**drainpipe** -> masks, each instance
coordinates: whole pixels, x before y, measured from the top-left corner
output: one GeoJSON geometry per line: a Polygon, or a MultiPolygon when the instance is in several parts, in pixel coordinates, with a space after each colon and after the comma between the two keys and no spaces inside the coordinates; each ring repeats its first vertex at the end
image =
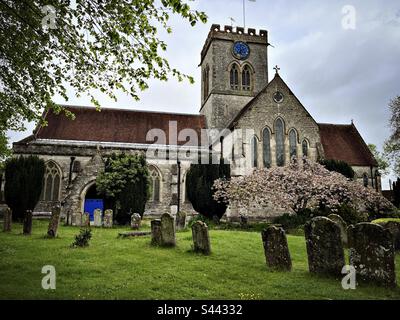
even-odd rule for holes
{"type": "Polygon", "coordinates": [[[177,160],[178,172],[177,194],[177,212],[180,212],[180,193],[181,175],[181,164],[180,160],[177,160]]]}
{"type": "Polygon", "coordinates": [[[72,181],[72,171],[73,165],[75,158],[76,157],[70,157],[70,163],[69,174],[68,185],[69,187],[72,181]]]}

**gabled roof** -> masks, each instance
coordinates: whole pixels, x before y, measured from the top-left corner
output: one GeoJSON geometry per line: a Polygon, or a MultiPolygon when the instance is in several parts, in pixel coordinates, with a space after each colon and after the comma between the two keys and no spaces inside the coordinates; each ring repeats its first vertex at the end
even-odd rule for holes
{"type": "Polygon", "coordinates": [[[276,73],[274,78],[251,100],[244,106],[228,125],[227,128],[232,129],[240,118],[245,114],[258,99],[263,93],[265,93],[268,88],[277,81],[279,81],[286,87],[289,92],[296,100],[310,118],[317,124],[316,122],[308,111],[303,105],[283,79],[282,79],[278,73],[276,73]]]}
{"type": "MultiPolygon", "coordinates": [[[[99,111],[92,107],[65,106],[67,110],[71,111],[75,116],[74,120],[69,119],[63,113],[57,114],[50,110],[45,116],[48,125],[40,127],[36,130],[35,139],[69,140],[82,141],[116,142],[127,143],[139,143],[144,144],[155,143],[152,141],[146,141],[146,136],[149,130],[154,129],[160,129],[164,131],[167,139],[167,144],[169,144],[169,128],[170,122],[176,121],[178,135],[182,129],[193,129],[197,134],[200,142],[201,133],[201,129],[205,128],[205,118],[201,115],[170,113],[132,110],[125,109],[103,108],[99,111]]],[[[179,146],[187,142],[178,141],[179,146]]],[[[172,141],[171,144],[177,144],[172,141]]]]}
{"type": "Polygon", "coordinates": [[[378,166],[377,162],[367,145],[359,133],[354,124],[347,125],[325,124],[319,123],[321,142],[322,143],[325,155],[325,159],[332,159],[344,161],[353,166],[378,166]]]}

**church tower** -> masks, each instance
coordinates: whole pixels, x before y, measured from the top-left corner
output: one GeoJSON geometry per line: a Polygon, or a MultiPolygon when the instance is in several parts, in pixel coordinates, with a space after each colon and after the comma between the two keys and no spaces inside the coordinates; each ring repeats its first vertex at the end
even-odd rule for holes
{"type": "Polygon", "coordinates": [[[201,94],[201,106],[200,113],[206,116],[208,128],[216,128],[220,129],[225,128],[240,110],[251,100],[257,95],[268,82],[268,61],[267,57],[268,37],[267,31],[261,29],[257,35],[256,30],[249,28],[246,33],[244,28],[236,27],[234,31],[231,26],[225,26],[223,31],[219,25],[213,24],[207,38],[202,50],[200,63],[202,75],[201,94]]]}

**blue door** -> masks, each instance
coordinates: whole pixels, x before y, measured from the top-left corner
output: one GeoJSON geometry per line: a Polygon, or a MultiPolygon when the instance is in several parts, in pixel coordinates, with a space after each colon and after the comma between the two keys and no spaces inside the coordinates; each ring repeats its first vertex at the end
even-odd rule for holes
{"type": "Polygon", "coordinates": [[[94,211],[95,209],[99,209],[103,211],[104,206],[103,201],[102,199],[85,199],[84,210],[84,212],[88,212],[90,215],[90,221],[93,221],[94,219],[94,211]]]}

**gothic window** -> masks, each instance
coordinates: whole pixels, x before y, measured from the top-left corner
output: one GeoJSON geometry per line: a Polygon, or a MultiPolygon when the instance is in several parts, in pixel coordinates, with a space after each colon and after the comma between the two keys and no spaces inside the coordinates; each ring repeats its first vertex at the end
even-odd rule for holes
{"type": "Polygon", "coordinates": [[[233,64],[230,71],[230,85],[231,89],[236,90],[240,89],[239,88],[239,75],[238,66],[235,64],[233,64]]]}
{"type": "Polygon", "coordinates": [[[154,167],[151,166],[149,169],[149,180],[150,186],[149,201],[153,202],[157,202],[160,201],[160,176],[158,170],[154,167]]]}
{"type": "Polygon", "coordinates": [[[304,157],[308,157],[308,144],[307,140],[303,140],[302,145],[302,149],[303,155],[304,157]]]}
{"type": "Polygon", "coordinates": [[[50,160],[46,165],[46,169],[43,181],[43,186],[42,191],[41,200],[46,201],[58,201],[60,197],[61,175],[60,171],[55,163],[50,160]]]}
{"type": "Polygon", "coordinates": [[[284,130],[284,124],[282,120],[278,118],[275,123],[275,129],[276,149],[276,160],[277,166],[284,166],[285,164],[285,158],[284,135],[285,137],[284,130]]]}
{"type": "Polygon", "coordinates": [[[209,92],[209,66],[207,65],[203,73],[204,89],[204,100],[206,100],[208,96],[209,92]]]}
{"type": "Polygon", "coordinates": [[[268,128],[265,128],[263,131],[263,164],[265,168],[270,168],[271,166],[271,158],[270,139],[270,132],[268,128]]]}
{"type": "Polygon", "coordinates": [[[257,142],[257,138],[258,137],[254,136],[253,137],[251,140],[251,164],[253,168],[259,167],[258,166],[258,162],[257,158],[258,158],[257,142]]]}
{"type": "Polygon", "coordinates": [[[289,143],[290,155],[290,159],[295,158],[297,158],[297,135],[295,130],[293,129],[291,129],[289,133],[289,143]]]}
{"type": "Polygon", "coordinates": [[[242,73],[242,90],[249,91],[251,88],[251,75],[249,66],[246,65],[243,70],[242,73]]]}
{"type": "Polygon", "coordinates": [[[365,172],[363,175],[363,181],[364,187],[368,187],[368,179],[369,181],[368,176],[365,172]]]}

